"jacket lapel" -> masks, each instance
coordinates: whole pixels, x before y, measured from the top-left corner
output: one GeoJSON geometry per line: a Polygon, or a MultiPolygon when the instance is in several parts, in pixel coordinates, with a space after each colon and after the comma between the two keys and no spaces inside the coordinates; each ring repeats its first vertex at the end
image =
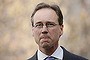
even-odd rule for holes
{"type": "Polygon", "coordinates": [[[37,51],[34,56],[27,60],[38,60],[37,55],[37,51]]]}
{"type": "Polygon", "coordinates": [[[70,54],[71,56],[71,53],[67,51],[64,47],[61,46],[61,47],[63,50],[63,60],[72,60],[68,57],[71,57],[70,54]]]}

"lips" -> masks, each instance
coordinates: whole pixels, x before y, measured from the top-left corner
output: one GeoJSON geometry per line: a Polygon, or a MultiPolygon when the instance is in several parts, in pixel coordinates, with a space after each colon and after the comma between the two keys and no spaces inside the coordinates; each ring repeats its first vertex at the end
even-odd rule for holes
{"type": "Polygon", "coordinates": [[[41,41],[45,42],[49,42],[49,41],[51,38],[47,35],[42,35],[40,38],[41,41]]]}
{"type": "Polygon", "coordinates": [[[42,35],[40,38],[40,42],[43,44],[51,43],[50,42],[51,37],[50,39],[50,37],[46,35],[42,35]]]}
{"type": "Polygon", "coordinates": [[[41,36],[40,39],[50,39],[50,37],[48,36],[41,36]]]}

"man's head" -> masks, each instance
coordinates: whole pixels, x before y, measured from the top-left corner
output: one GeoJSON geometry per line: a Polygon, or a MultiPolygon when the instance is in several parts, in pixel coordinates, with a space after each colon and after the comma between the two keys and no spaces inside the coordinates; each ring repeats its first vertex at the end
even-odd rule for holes
{"type": "Polygon", "coordinates": [[[58,17],[59,26],[60,25],[64,24],[63,23],[63,16],[61,11],[58,5],[51,5],[43,3],[41,3],[37,5],[33,13],[32,12],[31,18],[32,26],[34,26],[33,23],[34,23],[33,18],[34,14],[39,10],[44,8],[48,8],[54,10],[56,13],[58,17]]]}
{"type": "Polygon", "coordinates": [[[38,44],[40,49],[45,48],[45,49],[49,49],[53,47],[53,48],[57,48],[59,39],[63,32],[63,16],[61,12],[61,11],[57,5],[50,5],[43,3],[41,3],[37,5],[31,17],[32,27],[33,35],[37,44],[38,44]]]}

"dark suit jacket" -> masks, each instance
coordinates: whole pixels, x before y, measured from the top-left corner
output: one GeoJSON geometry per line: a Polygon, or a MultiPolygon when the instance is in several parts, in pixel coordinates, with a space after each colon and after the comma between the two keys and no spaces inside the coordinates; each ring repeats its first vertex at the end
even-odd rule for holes
{"type": "MultiPolygon", "coordinates": [[[[61,47],[63,50],[63,60],[89,60],[87,59],[86,59],[80,56],[78,56],[67,51],[65,48],[61,46],[61,47]]],[[[36,54],[32,57],[27,60],[38,60],[37,55],[37,51],[36,54]]]]}

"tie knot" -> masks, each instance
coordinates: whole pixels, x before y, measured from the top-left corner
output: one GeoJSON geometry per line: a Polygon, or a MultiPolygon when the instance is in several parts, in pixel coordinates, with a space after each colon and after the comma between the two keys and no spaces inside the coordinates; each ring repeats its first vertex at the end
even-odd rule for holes
{"type": "Polygon", "coordinates": [[[50,57],[47,57],[43,60],[60,60],[52,56],[48,56],[50,57]]]}

